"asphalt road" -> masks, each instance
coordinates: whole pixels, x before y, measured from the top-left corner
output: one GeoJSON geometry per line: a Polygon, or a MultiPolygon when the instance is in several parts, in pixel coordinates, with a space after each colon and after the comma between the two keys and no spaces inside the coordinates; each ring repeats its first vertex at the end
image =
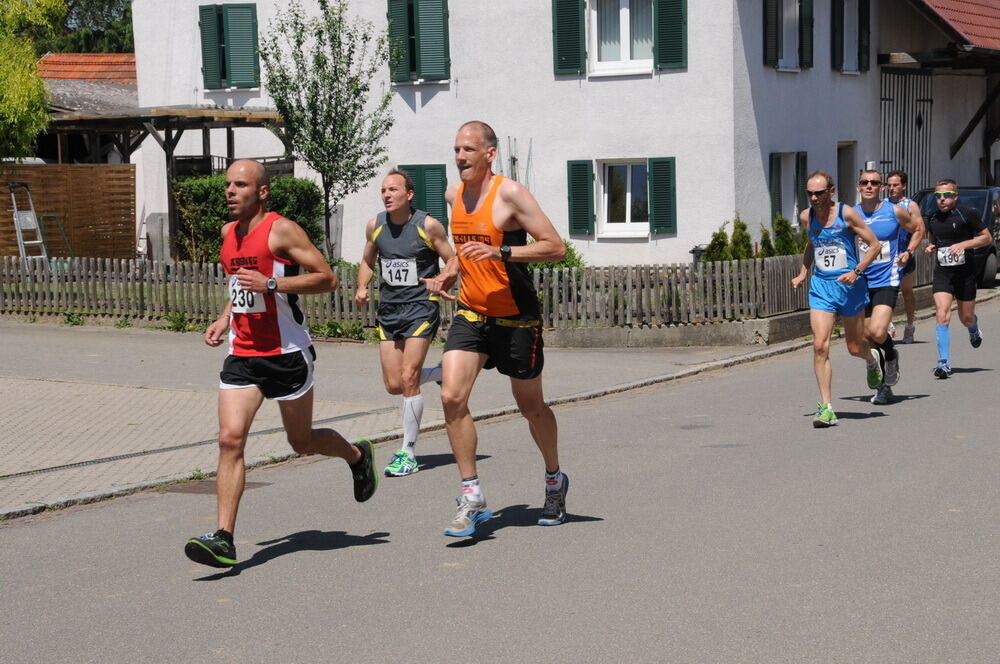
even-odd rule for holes
{"type": "Polygon", "coordinates": [[[541,463],[520,418],[480,422],[480,475],[495,518],[473,539],[455,541],[441,534],[452,514],[458,479],[444,435],[425,435],[419,442],[426,468],[412,478],[386,479],[370,503],[355,505],[343,462],[307,459],[252,471],[236,536],[241,566],[222,573],[190,563],[181,552],[186,538],[215,528],[211,483],[192,483],[0,524],[0,569],[4,608],[0,620],[2,662],[272,661],[553,662],[995,662],[1000,648],[1000,565],[997,561],[998,463],[995,438],[1000,315],[996,301],[979,307],[987,341],[974,352],[953,320],[953,378],[942,382],[930,376],[935,354],[932,321],[922,323],[914,346],[903,347],[897,402],[885,407],[868,404],[862,364],[837,343],[834,349],[834,406],[842,422],[830,430],[814,430],[810,424],[816,392],[808,349],[671,383],[558,407],[563,467],[572,477],[568,523],[551,529],[535,526],[542,498],[541,463]]]}

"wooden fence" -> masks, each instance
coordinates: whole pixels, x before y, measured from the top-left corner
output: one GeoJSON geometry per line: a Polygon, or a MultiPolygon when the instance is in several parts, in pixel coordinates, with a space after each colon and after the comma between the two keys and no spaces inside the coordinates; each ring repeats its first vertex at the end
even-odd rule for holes
{"type": "MultiPolygon", "coordinates": [[[[794,291],[789,282],[802,265],[799,255],[762,259],[692,264],[597,267],[534,270],[534,283],[541,299],[543,325],[556,328],[656,325],[762,318],[807,308],[807,286],[794,291]]],[[[59,317],[67,313],[104,317],[159,320],[170,314],[184,314],[189,322],[208,322],[216,318],[226,303],[225,277],[219,264],[167,263],[118,259],[68,258],[32,261],[27,272],[16,257],[0,257],[0,313],[59,317]]],[[[352,300],[357,284],[356,269],[340,268],[336,270],[340,286],[331,294],[300,296],[300,306],[309,322],[359,322],[366,327],[375,326],[375,300],[362,310],[352,300]]],[[[916,284],[929,283],[934,262],[920,259],[916,275],[916,284]]],[[[444,320],[449,320],[455,304],[446,301],[443,308],[444,320]]]]}
{"type": "MultiPolygon", "coordinates": [[[[0,256],[18,256],[12,210],[12,202],[7,183],[13,181],[27,183],[46,239],[49,256],[74,256],[132,258],[136,253],[135,214],[135,166],[130,164],[3,164],[0,168],[0,256]]],[[[27,199],[21,191],[18,195],[18,209],[27,209],[27,199]]]]}

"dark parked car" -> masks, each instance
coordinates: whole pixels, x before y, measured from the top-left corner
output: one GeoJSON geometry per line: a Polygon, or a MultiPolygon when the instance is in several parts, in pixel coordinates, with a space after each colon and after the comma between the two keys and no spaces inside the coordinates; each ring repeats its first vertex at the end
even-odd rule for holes
{"type": "MultiPolygon", "coordinates": [[[[996,282],[998,267],[998,242],[1000,242],[1000,186],[959,186],[958,204],[973,208],[980,214],[986,227],[990,229],[993,239],[992,244],[974,250],[975,261],[978,277],[979,288],[993,288],[996,282]]],[[[925,219],[938,209],[933,196],[934,189],[928,188],[917,193],[914,199],[918,204],[925,219]]]]}

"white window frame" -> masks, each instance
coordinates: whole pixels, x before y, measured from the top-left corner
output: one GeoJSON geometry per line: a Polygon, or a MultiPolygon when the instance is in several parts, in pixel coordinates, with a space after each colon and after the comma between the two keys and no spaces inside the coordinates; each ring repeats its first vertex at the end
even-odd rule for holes
{"type": "Polygon", "coordinates": [[[779,40],[780,38],[778,69],[786,71],[799,71],[799,0],[781,0],[779,7],[780,12],[779,25],[779,40]]]}
{"type": "MultiPolygon", "coordinates": [[[[633,60],[599,61],[598,21],[597,0],[589,0],[587,22],[589,63],[588,75],[593,77],[650,74],[654,71],[653,58],[633,60]]],[[[620,43],[623,50],[630,47],[630,0],[619,0],[619,27],[620,43]]]]}
{"type": "Polygon", "coordinates": [[[843,0],[843,7],[843,59],[841,69],[842,73],[854,74],[860,73],[859,50],[859,41],[860,33],[858,0],[843,0]]]}
{"type": "MultiPolygon", "coordinates": [[[[648,238],[650,234],[650,225],[647,212],[647,221],[634,223],[628,220],[624,223],[610,223],[607,218],[608,196],[608,166],[642,166],[647,168],[647,206],[649,201],[648,190],[648,159],[632,159],[612,159],[600,160],[596,161],[598,186],[597,239],[629,238],[648,238]]],[[[627,217],[631,215],[632,174],[629,168],[627,184],[626,204],[625,208],[627,217]]]]}

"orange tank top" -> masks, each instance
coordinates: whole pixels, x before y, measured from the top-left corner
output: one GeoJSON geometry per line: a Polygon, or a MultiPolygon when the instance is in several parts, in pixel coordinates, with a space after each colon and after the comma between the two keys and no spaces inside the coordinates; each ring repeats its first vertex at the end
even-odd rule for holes
{"type": "Polygon", "coordinates": [[[494,317],[524,316],[537,316],[539,312],[538,300],[525,264],[487,260],[474,262],[461,256],[461,247],[464,243],[477,241],[493,246],[522,246],[526,244],[527,234],[523,229],[505,232],[496,228],[493,221],[492,210],[499,186],[504,180],[504,176],[494,175],[488,193],[480,208],[472,213],[466,211],[463,200],[464,182],[459,185],[453,207],[450,228],[455,246],[458,252],[461,276],[460,305],[483,315],[494,317]]]}

